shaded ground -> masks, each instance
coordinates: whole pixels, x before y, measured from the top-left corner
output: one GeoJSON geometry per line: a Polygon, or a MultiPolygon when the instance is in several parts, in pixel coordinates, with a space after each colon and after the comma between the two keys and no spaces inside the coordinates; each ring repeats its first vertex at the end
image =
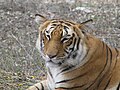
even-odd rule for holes
{"type": "Polygon", "coordinates": [[[34,21],[34,16],[37,12],[38,13],[42,14],[49,18],[63,18],[76,21],[77,22],[82,22],[91,18],[95,21],[89,25],[92,29],[87,31],[93,34],[107,43],[115,47],[119,47],[120,49],[120,6],[118,3],[108,4],[101,3],[101,4],[94,5],[90,3],[83,3],[79,2],[70,4],[68,3],[44,3],[38,0],[35,2],[31,0],[25,0],[27,1],[21,0],[7,0],[3,0],[3,3],[1,0],[0,5],[0,90],[23,90],[30,85],[44,78],[46,72],[45,68],[44,63],[35,47],[35,44],[37,36],[37,30],[38,26],[34,21]]]}

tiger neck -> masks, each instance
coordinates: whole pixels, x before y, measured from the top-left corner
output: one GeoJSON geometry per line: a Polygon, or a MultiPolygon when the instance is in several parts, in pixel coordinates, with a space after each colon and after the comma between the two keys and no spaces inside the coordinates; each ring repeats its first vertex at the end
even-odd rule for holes
{"type": "MultiPolygon", "coordinates": [[[[106,78],[107,77],[109,76],[111,71],[109,69],[110,64],[110,60],[107,60],[111,57],[109,56],[107,59],[108,54],[107,56],[109,50],[108,46],[98,39],[94,38],[95,37],[90,36],[87,42],[88,48],[89,48],[87,56],[83,59],[87,61],[85,62],[84,63],[84,64],[67,72],[60,72],[60,67],[54,68],[49,68],[48,72],[48,76],[50,87],[57,87],[55,88],[60,87],[65,87],[63,86],[71,87],[75,87],[73,86],[77,85],[81,86],[82,89],[80,90],[84,90],[87,87],[91,88],[93,90],[93,86],[95,86],[94,88],[100,87],[99,86],[99,84],[100,86],[99,81],[102,80],[104,81],[102,82],[106,82],[103,78],[104,74],[106,78]],[[71,83],[73,80],[74,83],[73,84],[71,83]],[[70,81],[68,80],[71,80],[71,82],[70,81]],[[79,84],[77,83],[80,82],[79,84]],[[95,83],[92,82],[97,82],[95,83]],[[106,49],[108,50],[105,50],[106,49]]],[[[111,70],[114,66],[115,65],[111,64],[111,70]]],[[[113,63],[115,63],[114,61],[113,63]]]]}

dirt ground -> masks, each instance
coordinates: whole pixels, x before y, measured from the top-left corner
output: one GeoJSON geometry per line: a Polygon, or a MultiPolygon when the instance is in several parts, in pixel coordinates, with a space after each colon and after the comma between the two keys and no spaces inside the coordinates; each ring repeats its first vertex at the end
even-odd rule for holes
{"type": "Polygon", "coordinates": [[[38,26],[39,26],[34,20],[34,16],[36,13],[40,13],[48,18],[62,18],[72,20],[80,23],[89,19],[93,19],[93,24],[92,22],[89,26],[91,29],[87,31],[99,38],[105,42],[109,45],[120,48],[120,4],[116,2],[108,3],[101,2],[95,1],[97,2],[93,3],[89,0],[86,0],[86,2],[78,0],[61,0],[58,2],[55,0],[5,0],[1,0],[0,3],[0,90],[23,90],[34,83],[38,82],[46,77],[46,69],[44,65],[44,60],[41,58],[39,53],[35,47],[35,43],[37,38],[38,32],[38,26]]]}

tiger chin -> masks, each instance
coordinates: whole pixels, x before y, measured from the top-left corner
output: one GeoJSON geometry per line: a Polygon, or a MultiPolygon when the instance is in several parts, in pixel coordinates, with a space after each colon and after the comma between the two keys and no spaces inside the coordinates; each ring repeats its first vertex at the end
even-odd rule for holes
{"type": "Polygon", "coordinates": [[[41,55],[45,61],[46,66],[47,70],[47,79],[28,88],[27,90],[119,90],[120,88],[120,49],[110,47],[102,41],[93,36],[86,32],[85,33],[86,28],[86,25],[87,21],[79,24],[79,23],[72,22],[68,20],[54,19],[50,20],[41,15],[37,14],[36,15],[36,16],[42,23],[39,28],[39,36],[37,40],[36,45],[41,55]]]}

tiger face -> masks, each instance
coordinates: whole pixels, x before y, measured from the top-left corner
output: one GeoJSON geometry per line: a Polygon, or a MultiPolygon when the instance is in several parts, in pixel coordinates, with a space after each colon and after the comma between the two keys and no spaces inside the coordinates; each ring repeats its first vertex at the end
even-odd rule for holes
{"type": "Polygon", "coordinates": [[[40,26],[39,30],[39,37],[37,41],[37,47],[40,51],[42,56],[45,60],[47,65],[49,66],[50,65],[54,66],[63,65],[69,64],[74,66],[80,63],[85,56],[85,55],[87,51],[87,47],[85,41],[86,38],[85,38],[84,34],[80,28],[80,25],[76,23],[68,21],[63,20],[59,20],[55,19],[57,20],[52,20],[46,21],[40,26]]]}

